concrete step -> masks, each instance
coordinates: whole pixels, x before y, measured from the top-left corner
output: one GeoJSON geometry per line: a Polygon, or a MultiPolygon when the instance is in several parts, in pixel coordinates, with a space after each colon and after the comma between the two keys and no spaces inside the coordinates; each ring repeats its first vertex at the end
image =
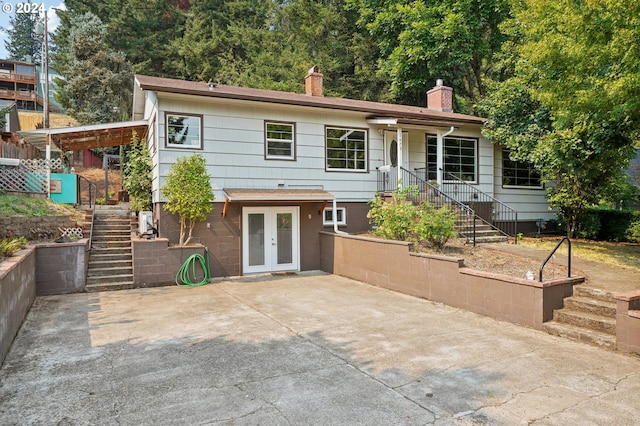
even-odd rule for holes
{"type": "Polygon", "coordinates": [[[92,236],[92,243],[101,242],[106,242],[108,243],[113,242],[117,242],[130,241],[131,238],[130,233],[118,234],[97,234],[94,232],[92,236]]]}
{"type": "Polygon", "coordinates": [[[121,250],[98,249],[94,250],[90,253],[89,261],[104,262],[124,260],[132,260],[132,250],[121,250]]]}
{"type": "Polygon", "coordinates": [[[574,296],[589,298],[603,301],[605,302],[616,303],[613,293],[603,290],[583,285],[575,285],[574,288],[574,296]]]}
{"type": "Polygon", "coordinates": [[[555,321],[551,321],[543,324],[544,329],[550,334],[589,344],[614,351],[616,347],[616,339],[615,335],[600,332],[590,329],[563,323],[559,323],[555,321]]]}
{"type": "Polygon", "coordinates": [[[94,292],[113,291],[131,289],[135,288],[133,281],[125,281],[123,282],[102,283],[98,284],[88,284],[84,287],[86,292],[94,292]]]}
{"type": "Polygon", "coordinates": [[[100,224],[94,224],[94,230],[115,231],[127,231],[131,229],[130,223],[126,222],[128,223],[122,223],[100,224]]]}
{"type": "Polygon", "coordinates": [[[591,313],[571,310],[565,308],[554,311],[553,321],[564,323],[576,326],[593,330],[599,332],[615,335],[616,320],[611,318],[605,317],[591,313]]]}
{"type": "Polygon", "coordinates": [[[615,319],[616,315],[616,303],[587,297],[575,296],[564,298],[564,307],[569,310],[575,311],[586,312],[606,317],[615,319]]]}
{"type": "Polygon", "coordinates": [[[132,275],[133,271],[132,266],[120,265],[104,266],[100,266],[90,267],[87,272],[87,278],[93,278],[104,277],[132,275]]]}
{"type": "Polygon", "coordinates": [[[130,270],[132,269],[132,261],[131,256],[123,256],[119,259],[100,259],[90,258],[88,265],[90,271],[95,269],[114,268],[126,268],[130,270]]]}
{"type": "Polygon", "coordinates": [[[86,286],[92,285],[123,282],[133,282],[133,275],[124,273],[124,274],[113,275],[95,276],[88,276],[86,286]]]}
{"type": "Polygon", "coordinates": [[[131,243],[130,239],[125,241],[111,241],[101,240],[97,241],[93,240],[92,243],[92,251],[95,247],[96,249],[115,248],[131,248],[131,243]]]}

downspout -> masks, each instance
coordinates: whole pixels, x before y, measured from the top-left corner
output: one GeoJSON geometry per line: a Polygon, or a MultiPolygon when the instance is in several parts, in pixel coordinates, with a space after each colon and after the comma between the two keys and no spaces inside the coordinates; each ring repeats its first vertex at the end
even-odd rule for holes
{"type": "Polygon", "coordinates": [[[332,201],[332,205],[333,211],[332,209],[333,228],[335,233],[341,235],[348,235],[348,233],[341,231],[338,229],[337,216],[337,202],[335,196],[332,201]]]}

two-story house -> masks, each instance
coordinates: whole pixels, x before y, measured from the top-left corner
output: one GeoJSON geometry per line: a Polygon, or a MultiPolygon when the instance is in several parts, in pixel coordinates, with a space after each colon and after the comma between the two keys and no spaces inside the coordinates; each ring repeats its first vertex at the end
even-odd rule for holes
{"type": "Polygon", "coordinates": [[[199,153],[205,158],[215,196],[214,211],[193,230],[196,240],[208,247],[211,255],[213,276],[230,276],[263,272],[319,269],[319,231],[333,229],[332,215],[335,206],[339,231],[358,233],[369,230],[367,201],[374,197],[381,177],[393,183],[405,173],[415,174],[455,194],[462,185],[469,185],[516,209],[521,230],[533,229],[537,220],[552,218],[539,176],[527,165],[509,160],[507,152],[484,139],[481,134],[482,118],[452,112],[452,90],[440,82],[426,94],[427,107],[398,105],[323,96],[323,76],[314,66],[305,77],[305,94],[253,89],[137,75],[134,87],[133,120],[148,120],[147,142],[153,162],[153,190],[154,218],[161,236],[177,242],[179,229],[178,219],[161,209],[164,200],[160,190],[172,165],[178,157],[199,153]]]}

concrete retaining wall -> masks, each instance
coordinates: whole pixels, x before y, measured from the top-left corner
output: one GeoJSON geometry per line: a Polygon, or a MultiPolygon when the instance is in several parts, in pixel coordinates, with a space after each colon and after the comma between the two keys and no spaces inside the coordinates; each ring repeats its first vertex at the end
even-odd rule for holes
{"type": "Polygon", "coordinates": [[[0,264],[0,364],[1,366],[10,348],[14,338],[17,334],[36,296],[35,261],[35,248],[30,247],[17,253],[12,257],[4,260],[0,264]]]}
{"type": "Polygon", "coordinates": [[[617,350],[630,353],[640,354],[640,291],[632,291],[634,292],[620,293],[615,296],[617,304],[616,327],[616,346],[617,350]]]}
{"type": "Polygon", "coordinates": [[[205,247],[201,245],[187,246],[182,247],[178,246],[169,246],[169,240],[165,238],[158,238],[149,240],[143,239],[133,239],[133,268],[134,282],[137,287],[149,287],[175,284],[175,280],[176,274],[184,262],[193,254],[205,255],[205,247]]]}
{"type": "Polygon", "coordinates": [[[533,281],[478,271],[463,267],[463,259],[411,252],[409,243],[385,240],[365,236],[337,235],[330,233],[321,233],[321,264],[324,271],[354,279],[377,286],[442,303],[502,320],[541,329],[544,322],[552,319],[553,310],[563,307],[563,298],[572,295],[574,285],[584,281],[584,277],[575,277],[544,282],[533,281]]]}
{"type": "Polygon", "coordinates": [[[86,283],[86,272],[88,265],[88,239],[81,239],[76,241],[67,243],[46,243],[38,244],[36,250],[36,281],[37,295],[48,295],[84,292],[86,283]]]}

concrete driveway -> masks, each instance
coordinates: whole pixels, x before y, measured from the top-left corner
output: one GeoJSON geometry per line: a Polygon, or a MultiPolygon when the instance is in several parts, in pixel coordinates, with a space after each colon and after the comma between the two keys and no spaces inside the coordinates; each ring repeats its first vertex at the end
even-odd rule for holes
{"type": "Polygon", "coordinates": [[[0,372],[0,424],[129,425],[187,424],[226,425],[384,424],[457,425],[495,424],[576,425],[632,425],[640,423],[640,360],[477,315],[326,274],[307,273],[291,276],[246,278],[223,281],[197,288],[166,287],[115,292],[38,297],[0,372]]]}

